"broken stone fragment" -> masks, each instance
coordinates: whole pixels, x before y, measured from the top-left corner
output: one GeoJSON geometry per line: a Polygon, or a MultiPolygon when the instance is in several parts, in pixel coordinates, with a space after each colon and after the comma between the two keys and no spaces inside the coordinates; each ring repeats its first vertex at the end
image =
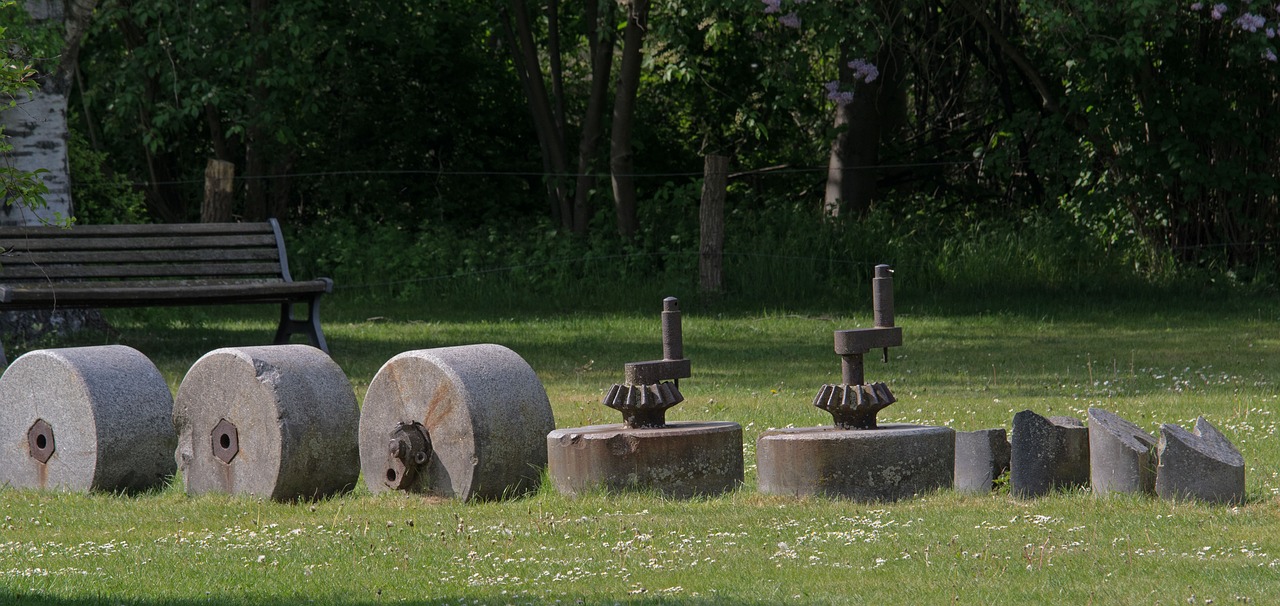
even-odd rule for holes
{"type": "Polygon", "coordinates": [[[1054,489],[1087,486],[1089,481],[1089,434],[1082,421],[1071,417],[1044,417],[1028,410],[1015,414],[1012,425],[1010,486],[1015,497],[1029,498],[1045,495],[1054,489]]]}
{"type": "Polygon", "coordinates": [[[955,443],[954,487],[957,491],[976,493],[987,493],[993,489],[995,480],[1010,468],[1011,448],[1005,429],[996,428],[966,432],[955,432],[955,443]]]}
{"type": "Polygon", "coordinates": [[[1154,493],[1155,488],[1156,466],[1155,451],[1156,439],[1135,424],[1101,408],[1089,408],[1088,413],[1089,445],[1092,489],[1096,495],[1105,495],[1112,492],[1129,493],[1154,493]]]}
{"type": "Polygon", "coordinates": [[[1245,495],[1245,479],[1244,458],[1229,440],[1203,417],[1198,417],[1193,432],[1176,425],[1166,423],[1161,426],[1157,452],[1159,463],[1156,474],[1155,492],[1164,499],[1195,499],[1213,503],[1234,504],[1243,503],[1245,495]]]}

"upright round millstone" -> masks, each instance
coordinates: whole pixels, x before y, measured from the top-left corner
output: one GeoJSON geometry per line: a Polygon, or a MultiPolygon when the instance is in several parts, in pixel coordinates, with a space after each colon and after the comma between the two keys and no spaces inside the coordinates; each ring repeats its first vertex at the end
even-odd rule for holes
{"type": "Polygon", "coordinates": [[[631,428],[624,424],[599,425],[556,430],[546,435],[550,477],[558,492],[571,495],[598,490],[618,491],[650,490],[672,497],[714,496],[737,488],[743,482],[742,429],[739,424],[730,422],[671,422],[660,428],[631,428]]]}
{"type": "Polygon", "coordinates": [[[491,343],[402,352],[390,360],[375,375],[366,393],[359,421],[360,461],[366,485],[373,492],[399,490],[460,499],[495,499],[518,495],[537,488],[548,459],[543,439],[555,426],[550,403],[542,383],[526,361],[509,348],[491,343]]]}
{"type": "Polygon", "coordinates": [[[359,414],[354,392],[344,372],[322,350],[306,345],[271,346],[217,349],[203,356],[189,370],[180,387],[174,405],[174,423],[180,436],[176,457],[187,493],[194,495],[212,492],[251,495],[282,501],[322,497],[352,488],[358,478],[359,461],[356,431],[359,414]]]}
{"type": "Polygon", "coordinates": [[[786,428],[766,431],[757,439],[756,446],[759,491],[763,493],[800,496],[817,495],[840,497],[866,502],[894,501],[952,486],[955,460],[955,432],[951,428],[902,424],[883,424],[874,429],[842,429],[834,427],[786,428]]]}
{"type": "Polygon", "coordinates": [[[72,490],[141,491],[161,484],[174,473],[172,454],[176,439],[172,424],[173,397],[163,376],[144,354],[123,345],[30,351],[13,362],[0,379],[0,484],[23,488],[72,490]]]}

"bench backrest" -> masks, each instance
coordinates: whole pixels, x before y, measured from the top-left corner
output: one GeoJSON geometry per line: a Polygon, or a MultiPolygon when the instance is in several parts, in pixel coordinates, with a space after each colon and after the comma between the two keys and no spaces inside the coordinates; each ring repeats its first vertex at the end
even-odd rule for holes
{"type": "Polygon", "coordinates": [[[277,222],[273,219],[260,223],[161,224],[149,225],[86,225],[67,228],[47,226],[33,227],[0,227],[0,283],[41,282],[145,281],[175,279],[206,281],[291,281],[282,236],[277,222]]]}

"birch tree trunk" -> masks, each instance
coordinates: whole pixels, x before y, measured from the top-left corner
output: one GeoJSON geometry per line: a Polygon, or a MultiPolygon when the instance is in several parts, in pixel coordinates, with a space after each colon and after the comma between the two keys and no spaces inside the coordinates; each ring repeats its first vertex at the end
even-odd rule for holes
{"type": "Polygon", "coordinates": [[[28,13],[33,25],[40,26],[51,22],[65,25],[66,31],[61,55],[37,64],[39,87],[31,96],[19,99],[16,107],[0,114],[0,123],[14,148],[4,160],[18,170],[26,172],[43,171],[41,177],[48,190],[44,197],[47,207],[31,208],[21,204],[6,204],[0,212],[0,225],[34,225],[53,222],[73,216],[68,159],[67,101],[73,80],[80,42],[97,0],[71,0],[64,5],[63,0],[23,0],[20,4],[28,13]]]}

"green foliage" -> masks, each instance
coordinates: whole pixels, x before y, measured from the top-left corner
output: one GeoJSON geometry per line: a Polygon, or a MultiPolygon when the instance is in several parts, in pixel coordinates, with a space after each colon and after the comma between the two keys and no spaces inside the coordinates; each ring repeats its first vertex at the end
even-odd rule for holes
{"type": "MultiPolygon", "coordinates": [[[[920,258],[939,279],[984,271],[941,253],[981,258],[985,246],[1035,268],[1013,271],[1017,283],[1042,274],[1052,288],[1067,288],[1080,266],[1165,279],[1176,272],[1262,283],[1280,274],[1273,234],[1280,219],[1275,158],[1280,130],[1273,40],[1240,24],[1249,3],[1231,2],[1225,17],[1153,0],[1073,3],[1051,0],[945,3],[929,0],[885,2],[779,2],[776,14],[758,0],[655,2],[634,139],[642,221],[638,243],[609,245],[611,209],[600,207],[591,221],[596,233],[576,243],[549,227],[537,144],[497,15],[499,4],[448,0],[424,9],[414,2],[271,2],[266,35],[250,35],[246,5],[107,0],[84,47],[85,100],[101,125],[111,171],[178,200],[198,200],[204,163],[222,138],[244,178],[247,134],[261,128],[269,183],[286,204],[286,218],[333,245],[317,257],[333,268],[360,258],[361,272],[376,272],[376,261],[416,279],[518,265],[533,255],[650,258],[615,272],[629,278],[692,268],[697,216],[695,179],[706,153],[727,153],[742,176],[733,181],[729,237],[745,250],[807,250],[814,238],[833,243],[820,256],[920,258]],[[879,157],[878,209],[864,225],[823,227],[813,221],[823,197],[835,105],[823,92],[852,57],[880,61],[897,73],[891,104],[879,157]],[[423,258],[403,261],[393,252],[414,249],[423,258]],[[790,27],[780,19],[793,11],[802,26],[790,27]]],[[[566,114],[581,115],[589,66],[583,55],[581,6],[559,2],[565,65],[566,114]]],[[[539,36],[546,33],[545,3],[531,3],[539,36]]],[[[591,200],[607,199],[609,186],[602,178],[591,200]]],[[[530,281],[557,284],[561,279],[535,272],[530,281]]],[[[578,133],[564,129],[570,148],[578,133]]]]}
{"type": "Polygon", "coordinates": [[[124,174],[110,172],[107,152],[94,151],[81,133],[73,131],[68,145],[70,172],[73,176],[72,193],[75,204],[75,223],[80,224],[136,224],[149,222],[144,196],[124,174]]]}

